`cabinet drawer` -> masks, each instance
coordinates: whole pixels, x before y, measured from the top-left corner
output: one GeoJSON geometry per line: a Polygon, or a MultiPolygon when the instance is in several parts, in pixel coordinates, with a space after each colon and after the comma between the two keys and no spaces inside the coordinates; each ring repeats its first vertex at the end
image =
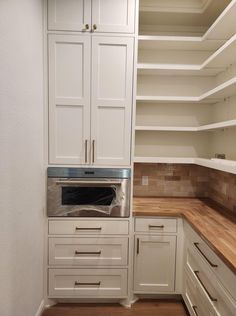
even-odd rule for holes
{"type": "Polygon", "coordinates": [[[103,221],[95,220],[97,221],[81,220],[49,220],[49,234],[56,235],[83,235],[87,234],[92,235],[92,234],[97,235],[102,235],[106,234],[117,235],[128,234],[129,228],[128,221],[103,221]]]}
{"type": "Polygon", "coordinates": [[[135,221],[135,231],[138,232],[144,232],[153,233],[172,233],[170,232],[176,233],[177,231],[177,219],[171,218],[136,218],[135,221]]]}
{"type": "Polygon", "coordinates": [[[215,275],[217,276],[223,285],[229,292],[236,301],[236,276],[224,263],[214,252],[190,226],[187,224],[185,228],[186,238],[188,241],[188,247],[195,250],[197,256],[201,257],[201,258],[215,275]]]}
{"type": "Polygon", "coordinates": [[[187,264],[186,268],[187,270],[203,293],[207,302],[211,305],[218,314],[222,316],[236,316],[236,302],[227,294],[225,290],[222,286],[218,281],[216,277],[207,266],[202,259],[197,257],[195,252],[193,252],[189,249],[187,249],[187,264]]]}
{"type": "Polygon", "coordinates": [[[183,297],[186,304],[191,314],[191,315],[198,316],[216,316],[216,313],[213,308],[210,307],[208,303],[205,299],[204,296],[194,280],[191,277],[187,271],[185,271],[184,276],[183,293],[183,297]]]}
{"type": "Polygon", "coordinates": [[[98,266],[105,265],[112,266],[127,265],[128,261],[128,238],[114,238],[110,237],[104,238],[100,237],[96,238],[83,237],[77,238],[78,237],[66,238],[59,238],[49,238],[49,265],[57,265],[98,266]]]}
{"type": "Polygon", "coordinates": [[[123,297],[127,295],[127,269],[49,269],[49,296],[57,298],[62,297],[123,297]]]}

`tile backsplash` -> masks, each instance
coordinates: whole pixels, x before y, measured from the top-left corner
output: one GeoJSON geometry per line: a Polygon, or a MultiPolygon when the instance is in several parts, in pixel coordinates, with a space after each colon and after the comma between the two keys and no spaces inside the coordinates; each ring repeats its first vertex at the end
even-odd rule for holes
{"type": "Polygon", "coordinates": [[[226,207],[230,210],[236,212],[236,175],[211,169],[195,165],[187,164],[158,164],[136,163],[134,169],[134,196],[172,197],[208,197],[226,207]],[[147,185],[142,185],[142,180],[147,181],[144,177],[148,177],[148,183],[147,185]]]}

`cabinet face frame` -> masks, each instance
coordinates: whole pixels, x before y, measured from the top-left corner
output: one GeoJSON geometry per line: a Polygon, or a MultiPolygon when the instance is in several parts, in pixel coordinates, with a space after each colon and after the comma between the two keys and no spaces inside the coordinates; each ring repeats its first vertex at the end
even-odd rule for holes
{"type": "Polygon", "coordinates": [[[91,27],[91,0],[48,0],[47,4],[48,12],[48,30],[69,31],[75,31],[84,32],[90,30],[86,30],[86,23],[91,27]],[[79,18],[72,21],[72,16],[69,14],[73,12],[68,12],[69,16],[68,17],[64,16],[64,20],[57,20],[57,15],[66,15],[65,6],[69,7],[69,1],[75,5],[78,3],[78,7],[75,7],[73,14],[80,11],[80,20],[79,18]],[[61,7],[57,8],[57,2],[61,4],[61,7]],[[57,11],[58,8],[58,13],[57,11]]]}
{"type": "Polygon", "coordinates": [[[89,148],[89,142],[85,143],[90,139],[90,64],[91,44],[90,37],[85,35],[54,35],[50,34],[48,37],[48,52],[49,62],[48,66],[49,78],[49,143],[49,163],[54,164],[85,164],[89,162],[88,156],[89,148]],[[78,81],[81,91],[77,91],[76,87],[72,88],[66,81],[70,76],[75,76],[80,77],[78,81]],[[77,145],[78,151],[74,143],[72,143],[70,149],[73,154],[68,155],[69,141],[70,137],[74,137],[77,145]],[[70,50],[71,60],[67,56],[69,44],[74,48],[70,50]],[[74,121],[74,127],[67,122],[68,116],[74,121]],[[73,58],[78,68],[77,71],[73,68],[73,58]],[[76,60],[78,51],[81,55],[76,60]],[[75,120],[78,113],[78,121],[75,120]],[[74,132],[78,132],[79,134],[74,135],[74,132]],[[78,125],[80,120],[81,126],[78,125]],[[86,144],[87,146],[87,155],[86,152],[86,144]],[[64,90],[61,92],[62,86],[64,90]],[[65,79],[65,84],[62,83],[65,79]]]}
{"type": "Polygon", "coordinates": [[[152,235],[148,236],[144,235],[136,235],[135,237],[134,272],[134,293],[143,293],[147,294],[154,293],[158,294],[159,293],[174,293],[175,289],[176,260],[176,247],[177,237],[174,235],[155,235],[157,236],[152,235]],[[152,274],[153,276],[153,283],[144,283],[139,279],[139,275],[143,274],[145,279],[145,273],[150,273],[150,266],[148,267],[147,263],[152,260],[156,260],[152,252],[146,257],[142,257],[142,249],[144,243],[168,243],[169,245],[168,257],[165,261],[166,264],[162,268],[167,268],[166,274],[168,277],[165,283],[159,282],[155,282],[155,271],[161,268],[158,267],[158,260],[156,265],[152,274]],[[148,262],[145,262],[146,259],[148,262]],[[151,256],[153,255],[153,259],[151,256]]]}

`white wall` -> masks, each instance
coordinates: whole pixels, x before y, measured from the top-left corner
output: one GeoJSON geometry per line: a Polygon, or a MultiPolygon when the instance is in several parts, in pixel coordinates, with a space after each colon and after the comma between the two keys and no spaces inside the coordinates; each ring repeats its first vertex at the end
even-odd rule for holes
{"type": "Polygon", "coordinates": [[[43,246],[44,216],[44,177],[43,154],[43,83],[42,6],[41,0],[0,0],[0,7],[0,255],[0,316],[34,316],[43,298],[43,246]]]}

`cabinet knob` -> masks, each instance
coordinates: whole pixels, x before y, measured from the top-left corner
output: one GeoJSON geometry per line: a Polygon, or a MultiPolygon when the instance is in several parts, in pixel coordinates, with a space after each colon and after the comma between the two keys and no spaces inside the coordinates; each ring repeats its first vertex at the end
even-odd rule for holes
{"type": "Polygon", "coordinates": [[[81,31],[85,31],[84,32],[88,30],[89,30],[90,27],[89,24],[85,24],[84,29],[81,31]]]}
{"type": "Polygon", "coordinates": [[[97,25],[95,24],[93,24],[93,27],[92,32],[95,32],[97,29],[97,25]]]}

